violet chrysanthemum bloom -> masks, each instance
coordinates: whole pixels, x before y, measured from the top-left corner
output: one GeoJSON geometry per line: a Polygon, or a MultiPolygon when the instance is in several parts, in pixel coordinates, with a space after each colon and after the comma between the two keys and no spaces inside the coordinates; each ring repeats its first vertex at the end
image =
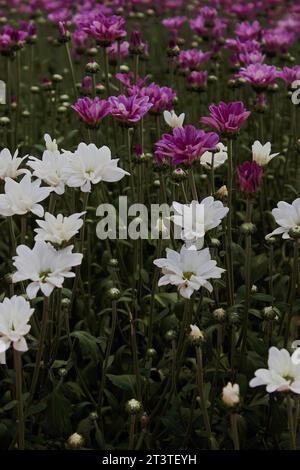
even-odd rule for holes
{"type": "Polygon", "coordinates": [[[178,60],[180,67],[184,69],[196,70],[198,68],[209,60],[211,56],[210,52],[204,52],[200,50],[196,49],[189,49],[191,50],[182,51],[179,53],[178,60]]]}
{"type": "Polygon", "coordinates": [[[99,15],[96,20],[93,21],[88,25],[84,27],[84,31],[85,31],[97,41],[101,46],[106,47],[112,44],[113,42],[126,36],[125,25],[125,20],[121,16],[111,15],[112,16],[99,15]]]}
{"type": "Polygon", "coordinates": [[[194,71],[190,73],[190,74],[187,78],[188,87],[192,89],[193,90],[199,91],[203,91],[206,87],[207,86],[208,72],[206,71],[194,71]]]}
{"type": "Polygon", "coordinates": [[[151,83],[150,85],[139,88],[139,86],[133,86],[128,89],[129,95],[147,96],[149,97],[149,102],[152,106],[149,113],[160,113],[165,110],[173,110],[173,102],[176,97],[176,92],[172,89],[168,87],[161,87],[155,83],[151,83]]]}
{"type": "Polygon", "coordinates": [[[196,18],[190,21],[190,26],[192,31],[202,36],[207,34],[208,30],[205,24],[206,24],[204,17],[202,15],[198,15],[196,18]]]}
{"type": "Polygon", "coordinates": [[[149,101],[149,97],[145,96],[141,97],[134,95],[127,97],[124,94],[119,96],[112,96],[108,99],[111,108],[110,109],[111,115],[118,120],[124,123],[131,124],[138,122],[149,110],[153,106],[149,101]]]}
{"type": "Polygon", "coordinates": [[[259,36],[261,29],[261,27],[258,21],[254,21],[253,23],[249,23],[248,21],[243,21],[245,22],[238,23],[236,24],[235,29],[235,33],[238,38],[242,41],[244,41],[252,39],[257,39],[259,36]]]}
{"type": "Polygon", "coordinates": [[[292,67],[283,67],[282,71],[278,72],[278,77],[285,81],[286,84],[291,85],[294,81],[299,80],[300,80],[300,66],[298,65],[296,65],[292,67]]]}
{"type": "Polygon", "coordinates": [[[170,163],[175,166],[182,163],[189,164],[200,157],[206,150],[214,151],[219,140],[218,134],[212,132],[206,133],[205,131],[197,129],[191,125],[186,125],[188,126],[174,128],[172,134],[163,134],[162,138],[155,144],[155,154],[156,158],[159,163],[165,160],[170,160],[170,163]]]}
{"type": "Polygon", "coordinates": [[[274,55],[277,53],[286,53],[290,45],[293,44],[296,39],[295,33],[279,29],[274,29],[272,30],[266,30],[263,34],[262,39],[262,43],[264,48],[270,55],[274,55]]]}
{"type": "Polygon", "coordinates": [[[256,161],[246,161],[237,167],[237,172],[239,177],[240,187],[243,192],[250,193],[255,193],[260,187],[262,179],[263,171],[262,167],[257,164],[256,161]]]}
{"type": "Polygon", "coordinates": [[[109,60],[112,62],[116,62],[118,57],[119,52],[122,58],[128,57],[129,53],[129,43],[126,41],[124,41],[120,43],[119,47],[118,42],[114,42],[108,49],[109,60]]]}
{"type": "Polygon", "coordinates": [[[209,106],[210,116],[201,118],[201,123],[206,124],[214,129],[218,132],[227,136],[234,135],[238,133],[244,123],[247,119],[251,113],[245,109],[243,102],[239,101],[237,102],[233,102],[227,103],[221,102],[217,105],[214,104],[209,106]]]}
{"type": "Polygon", "coordinates": [[[98,127],[105,116],[107,116],[110,112],[110,105],[108,101],[102,100],[98,97],[91,99],[87,97],[83,97],[85,98],[78,99],[76,103],[71,106],[80,116],[82,119],[89,127],[94,128],[98,127]]]}
{"type": "Polygon", "coordinates": [[[166,18],[161,21],[162,25],[166,28],[171,32],[173,32],[177,33],[178,31],[183,25],[187,20],[187,17],[185,16],[176,16],[172,17],[166,18]]]}
{"type": "Polygon", "coordinates": [[[261,89],[265,88],[269,85],[274,84],[277,78],[277,70],[275,66],[271,66],[266,64],[251,64],[246,67],[241,69],[239,72],[239,76],[243,78],[248,82],[255,88],[261,89]]]}

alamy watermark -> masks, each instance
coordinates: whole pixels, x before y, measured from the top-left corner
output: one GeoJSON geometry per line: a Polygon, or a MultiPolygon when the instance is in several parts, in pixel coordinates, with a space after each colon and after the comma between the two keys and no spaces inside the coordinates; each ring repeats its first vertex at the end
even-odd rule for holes
{"type": "Polygon", "coordinates": [[[134,240],[141,239],[171,239],[171,232],[174,239],[181,239],[183,230],[191,240],[196,237],[200,238],[204,236],[204,205],[198,203],[190,205],[190,209],[188,212],[184,211],[179,215],[173,208],[167,204],[151,204],[149,208],[143,204],[139,203],[132,204],[128,206],[128,201],[127,196],[120,196],[118,199],[118,209],[113,205],[108,203],[100,204],[97,209],[96,215],[101,218],[97,225],[96,231],[98,238],[102,240],[109,239],[130,239],[134,240]],[[175,213],[177,223],[173,225],[172,220],[175,213]]]}

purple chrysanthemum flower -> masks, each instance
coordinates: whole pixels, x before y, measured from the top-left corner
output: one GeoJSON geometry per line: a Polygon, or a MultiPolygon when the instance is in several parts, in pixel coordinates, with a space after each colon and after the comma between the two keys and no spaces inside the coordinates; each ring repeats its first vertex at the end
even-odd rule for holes
{"type": "Polygon", "coordinates": [[[93,98],[83,97],[85,98],[78,99],[76,103],[71,106],[80,116],[85,123],[90,127],[94,128],[98,127],[100,123],[106,115],[107,116],[110,112],[110,105],[108,101],[102,100],[98,97],[93,98]]]}
{"type": "Polygon", "coordinates": [[[201,36],[205,35],[208,33],[208,29],[207,29],[205,20],[203,16],[202,15],[198,15],[196,18],[190,21],[190,26],[192,31],[201,36]]]}
{"type": "Polygon", "coordinates": [[[176,93],[173,89],[164,86],[162,87],[152,82],[150,85],[142,87],[136,86],[131,86],[128,90],[129,95],[137,94],[139,96],[145,96],[149,97],[149,102],[152,106],[149,113],[160,113],[165,110],[169,110],[173,109],[173,102],[176,97],[176,93]]]}
{"type": "Polygon", "coordinates": [[[149,102],[149,98],[146,96],[141,97],[134,95],[127,97],[124,94],[119,96],[112,96],[109,98],[110,110],[112,116],[118,120],[124,123],[131,124],[138,122],[149,110],[153,106],[149,102]]]}
{"type": "Polygon", "coordinates": [[[251,113],[245,109],[243,102],[239,101],[240,102],[233,102],[227,103],[221,102],[217,105],[214,104],[209,106],[210,116],[201,118],[201,123],[206,124],[216,130],[220,133],[228,136],[237,134],[244,123],[247,119],[251,113]]]}
{"type": "Polygon", "coordinates": [[[194,71],[189,74],[187,78],[187,82],[189,87],[195,90],[200,91],[205,89],[207,85],[208,73],[207,71],[194,71]]]}
{"type": "Polygon", "coordinates": [[[113,15],[111,16],[99,15],[96,20],[92,21],[89,25],[85,26],[84,29],[89,35],[96,39],[99,44],[106,47],[112,44],[113,42],[126,36],[125,25],[125,20],[120,16],[113,15]]]}
{"type": "Polygon", "coordinates": [[[162,25],[170,31],[173,32],[178,32],[178,31],[183,25],[187,20],[187,17],[185,16],[176,16],[172,17],[166,18],[161,21],[162,25]]]}
{"type": "Polygon", "coordinates": [[[255,193],[260,187],[262,179],[263,171],[262,167],[258,165],[256,161],[246,161],[237,167],[237,171],[240,183],[240,187],[243,192],[251,193],[255,193]]]}
{"type": "Polygon", "coordinates": [[[292,84],[294,81],[299,80],[300,80],[300,66],[298,65],[296,65],[292,67],[283,67],[282,71],[278,72],[278,77],[285,81],[288,85],[292,84]]]}
{"type": "Polygon", "coordinates": [[[275,66],[271,66],[266,64],[251,64],[246,67],[241,69],[239,72],[239,76],[243,78],[253,86],[260,89],[266,88],[269,85],[274,84],[277,78],[277,70],[275,66]]]}
{"type": "Polygon", "coordinates": [[[288,49],[294,42],[296,38],[295,33],[279,29],[272,30],[266,30],[263,34],[262,39],[262,43],[265,50],[270,54],[283,53],[287,53],[288,49]]]}
{"type": "Polygon", "coordinates": [[[117,60],[119,52],[120,52],[120,56],[123,58],[128,57],[129,53],[129,43],[126,41],[124,41],[120,43],[120,46],[118,45],[119,43],[118,42],[114,42],[107,50],[109,55],[109,59],[114,62],[117,60]]]}
{"type": "Polygon", "coordinates": [[[206,133],[205,131],[197,129],[193,125],[188,125],[181,128],[174,128],[172,134],[163,134],[162,138],[155,144],[155,152],[156,160],[160,163],[165,160],[169,160],[171,164],[175,166],[179,164],[189,164],[201,157],[205,151],[214,151],[219,140],[219,136],[213,132],[206,133]]]}
{"type": "Polygon", "coordinates": [[[181,68],[186,69],[194,70],[198,69],[198,68],[209,60],[211,56],[210,52],[204,52],[200,50],[194,48],[189,50],[179,52],[178,61],[181,68]]]}
{"type": "Polygon", "coordinates": [[[252,22],[254,23],[247,22],[249,21],[243,21],[245,22],[237,23],[235,27],[235,32],[236,36],[242,41],[245,41],[253,39],[258,39],[261,29],[260,23],[257,21],[252,22]]]}

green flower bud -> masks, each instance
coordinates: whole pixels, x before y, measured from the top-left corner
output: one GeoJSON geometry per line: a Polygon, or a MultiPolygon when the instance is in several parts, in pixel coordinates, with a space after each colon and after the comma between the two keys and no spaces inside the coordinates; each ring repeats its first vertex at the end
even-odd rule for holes
{"type": "Polygon", "coordinates": [[[132,399],[128,401],[126,405],[126,410],[129,414],[134,415],[136,415],[140,413],[142,409],[142,405],[139,401],[135,399],[132,399]]]}
{"type": "Polygon", "coordinates": [[[75,433],[68,438],[67,443],[67,447],[71,449],[78,449],[83,447],[85,442],[84,438],[81,434],[75,433]]]}
{"type": "Polygon", "coordinates": [[[254,233],[256,229],[256,226],[252,223],[250,222],[246,222],[242,224],[240,228],[242,234],[246,235],[250,235],[254,233]]]}
{"type": "Polygon", "coordinates": [[[120,298],[121,294],[120,290],[118,288],[114,287],[113,287],[109,289],[107,293],[108,297],[112,300],[118,300],[120,298]]]}

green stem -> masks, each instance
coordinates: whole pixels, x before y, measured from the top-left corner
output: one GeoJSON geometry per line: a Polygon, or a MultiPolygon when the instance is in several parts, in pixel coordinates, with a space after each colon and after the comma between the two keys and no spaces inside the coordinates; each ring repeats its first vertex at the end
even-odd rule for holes
{"type": "Polygon", "coordinates": [[[75,72],[72,60],[71,55],[69,44],[70,43],[66,42],[65,45],[66,52],[68,64],[71,72],[72,81],[74,94],[74,98],[77,99],[78,95],[77,87],[76,85],[76,81],[75,72]]]}
{"type": "Polygon", "coordinates": [[[296,443],[296,435],[294,431],[295,429],[293,413],[293,408],[292,399],[290,394],[288,394],[287,397],[287,408],[288,426],[290,438],[290,450],[297,450],[296,443]]]}
{"type": "Polygon", "coordinates": [[[18,448],[20,450],[25,450],[25,433],[24,412],[22,390],[22,363],[21,352],[14,350],[14,356],[15,378],[16,395],[17,405],[17,422],[18,448]]]}
{"type": "Polygon", "coordinates": [[[208,414],[205,400],[204,391],[203,367],[202,352],[202,350],[200,346],[196,346],[196,350],[197,370],[197,382],[199,395],[200,399],[200,403],[201,407],[206,431],[209,437],[210,440],[211,438],[211,428],[208,414]]]}
{"type": "Polygon", "coordinates": [[[233,270],[232,247],[232,202],[233,180],[233,143],[232,139],[228,139],[228,173],[227,177],[228,193],[228,203],[229,211],[227,215],[226,226],[226,233],[227,245],[226,249],[227,255],[227,269],[228,273],[227,278],[228,282],[229,306],[232,306],[234,302],[234,285],[233,270]]]}
{"type": "Polygon", "coordinates": [[[294,245],[293,264],[293,268],[291,278],[291,287],[288,305],[289,305],[289,309],[288,316],[286,323],[286,327],[284,339],[284,347],[288,347],[287,346],[290,330],[290,325],[293,313],[293,308],[295,299],[296,289],[299,278],[299,264],[298,260],[299,254],[299,240],[294,238],[294,245]]]}
{"type": "Polygon", "coordinates": [[[106,380],[106,376],[108,365],[109,358],[111,353],[112,346],[115,334],[116,325],[117,321],[117,305],[115,300],[113,300],[112,303],[112,318],[111,329],[110,333],[106,350],[105,357],[102,369],[101,380],[98,402],[99,411],[100,410],[101,410],[103,402],[103,394],[105,386],[106,380]]]}
{"type": "Polygon", "coordinates": [[[234,446],[234,450],[240,450],[239,439],[237,421],[237,414],[235,413],[231,413],[230,416],[230,420],[232,437],[234,446]]]}
{"type": "Polygon", "coordinates": [[[136,423],[136,415],[131,415],[130,418],[130,425],[129,440],[128,449],[133,451],[134,447],[135,427],[136,423]]]}

